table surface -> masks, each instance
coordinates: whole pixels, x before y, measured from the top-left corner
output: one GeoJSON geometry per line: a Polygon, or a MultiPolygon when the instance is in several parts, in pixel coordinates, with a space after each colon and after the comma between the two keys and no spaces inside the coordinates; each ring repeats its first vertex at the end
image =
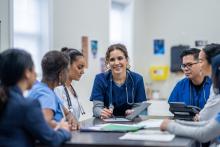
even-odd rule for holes
{"type": "MultiPolygon", "coordinates": [[[[106,146],[109,147],[113,146],[115,147],[124,146],[122,147],[128,146],[128,147],[132,146],[135,147],[154,146],[174,146],[185,147],[194,146],[196,142],[192,139],[180,137],[176,137],[170,142],[149,141],[131,140],[121,140],[118,138],[124,135],[124,133],[106,132],[86,132],[74,131],[72,134],[72,139],[64,144],[64,146],[84,147],[106,146]]],[[[97,118],[90,118],[80,123],[81,127],[86,127],[93,126],[97,124],[101,124],[105,123],[105,122],[97,118]]],[[[137,118],[133,123],[143,120],[143,118],[137,118]]],[[[159,117],[150,117],[153,118],[161,118],[159,117]]],[[[149,118],[144,118],[147,119],[149,118]]]]}

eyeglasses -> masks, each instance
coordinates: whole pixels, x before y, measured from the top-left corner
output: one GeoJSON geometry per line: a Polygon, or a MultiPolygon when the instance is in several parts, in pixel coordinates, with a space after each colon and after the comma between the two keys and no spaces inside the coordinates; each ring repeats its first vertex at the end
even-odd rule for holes
{"type": "Polygon", "coordinates": [[[193,63],[181,64],[181,69],[184,70],[185,68],[190,69],[191,69],[194,64],[198,64],[198,62],[193,63]]]}

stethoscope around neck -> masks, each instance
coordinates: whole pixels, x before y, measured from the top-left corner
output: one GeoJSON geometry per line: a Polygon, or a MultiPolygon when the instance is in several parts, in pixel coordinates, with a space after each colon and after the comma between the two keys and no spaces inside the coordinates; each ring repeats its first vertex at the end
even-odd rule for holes
{"type": "MultiPolygon", "coordinates": [[[[67,100],[68,106],[69,111],[72,112],[74,111],[73,108],[69,93],[66,86],[64,85],[63,85],[67,100]]],[[[75,90],[72,85],[70,85],[71,89],[74,93],[74,97],[76,98],[81,114],[84,115],[85,113],[85,112],[82,106],[79,102],[78,97],[75,90]]]]}
{"type": "MultiPolygon", "coordinates": [[[[134,103],[134,81],[131,75],[129,70],[126,70],[126,75],[125,86],[126,96],[127,104],[129,105],[133,105],[134,103]],[[128,90],[127,86],[128,88],[127,82],[128,84],[128,78],[130,78],[132,82],[132,87],[131,87],[132,89],[132,93],[131,95],[132,99],[130,103],[128,94],[128,90]]],[[[112,95],[113,91],[112,90],[113,78],[111,72],[110,74],[110,86],[109,101],[109,106],[110,108],[114,108],[112,100],[112,95]]]]}

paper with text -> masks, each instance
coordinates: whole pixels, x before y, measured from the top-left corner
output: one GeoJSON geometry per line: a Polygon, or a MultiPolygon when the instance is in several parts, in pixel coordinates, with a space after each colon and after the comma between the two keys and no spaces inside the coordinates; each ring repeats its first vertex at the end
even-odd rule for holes
{"type": "Polygon", "coordinates": [[[174,139],[175,135],[171,134],[167,132],[163,132],[159,130],[140,130],[136,132],[131,132],[127,133],[118,139],[125,140],[141,140],[158,141],[162,141],[166,142],[171,141],[174,139]]]}

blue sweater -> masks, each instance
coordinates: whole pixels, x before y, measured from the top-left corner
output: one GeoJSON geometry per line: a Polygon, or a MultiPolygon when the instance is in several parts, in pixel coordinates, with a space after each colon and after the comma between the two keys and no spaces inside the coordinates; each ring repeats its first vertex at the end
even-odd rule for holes
{"type": "Polygon", "coordinates": [[[71,134],[65,130],[59,128],[58,131],[55,131],[51,128],[49,126],[44,119],[40,105],[40,104],[37,100],[31,101],[23,97],[22,92],[19,88],[15,86],[9,89],[9,96],[8,101],[3,111],[0,115],[0,146],[9,146],[13,147],[17,146],[22,147],[29,147],[34,146],[36,140],[38,140],[42,143],[52,146],[57,146],[61,145],[65,141],[71,139],[71,134]]]}

